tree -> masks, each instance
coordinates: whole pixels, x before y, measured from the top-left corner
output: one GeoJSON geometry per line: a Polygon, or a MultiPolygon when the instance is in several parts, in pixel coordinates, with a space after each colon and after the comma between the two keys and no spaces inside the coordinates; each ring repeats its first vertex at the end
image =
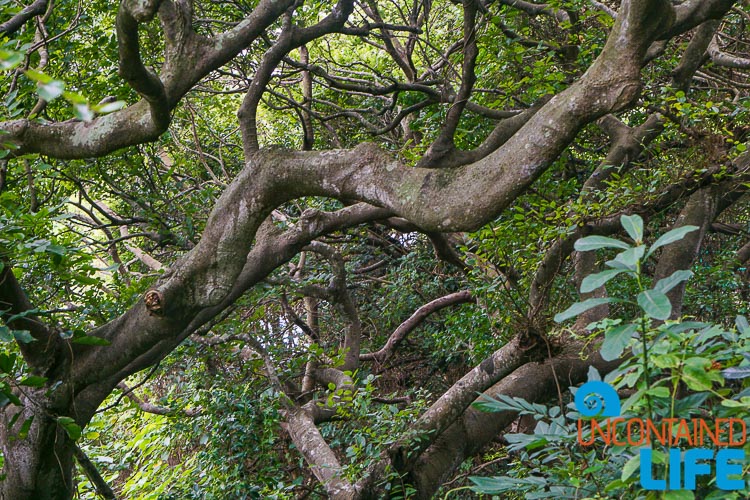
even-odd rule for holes
{"type": "MultiPolygon", "coordinates": [[[[126,378],[159,363],[185,341],[243,342],[259,357],[268,386],[276,396],[285,431],[326,493],[334,498],[369,498],[383,493],[394,481],[412,486],[420,497],[430,497],[463,460],[477,453],[516,417],[515,412],[486,416],[471,406],[480,391],[542,400],[556,393],[558,385],[583,381],[589,367],[612,368],[575,334],[557,332],[550,319],[573,292],[565,281],[569,272],[579,281],[598,265],[596,254],[573,251],[580,236],[616,234],[623,214],[640,214],[654,227],[693,225],[701,228],[662,252],[652,275],[657,279],[689,266],[712,246],[712,231],[737,250],[722,263],[741,274],[750,254],[745,243],[747,159],[746,7],[724,0],[670,2],[663,0],[513,2],[300,2],[284,0],[199,5],[183,0],[124,1],[115,9],[99,1],[78,8],[38,1],[21,10],[3,5],[5,122],[0,123],[5,151],[0,182],[5,209],[0,290],[8,349],[3,354],[3,496],[9,498],[71,498],[75,458],[95,478],[76,442],[106,398],[117,388],[132,396],[126,378]],[[395,355],[413,330],[437,310],[475,301],[504,333],[486,358],[457,378],[374,460],[352,475],[320,431],[321,424],[346,417],[346,408],[357,396],[358,373],[395,355]],[[385,242],[377,252],[412,253],[416,233],[425,235],[457,287],[438,287],[383,342],[361,319],[377,287],[351,289],[351,255],[365,255],[367,235],[385,242]],[[260,326],[276,332],[292,325],[292,333],[270,344],[249,331],[260,326]],[[264,287],[272,287],[275,307],[258,308],[264,287]],[[280,363],[301,357],[298,371],[282,372],[280,363]]],[[[375,276],[393,263],[363,259],[356,273],[375,276]]],[[[669,292],[675,318],[687,307],[684,285],[669,292]]],[[[582,315],[573,331],[609,314],[603,305],[582,315]]],[[[734,290],[724,308],[739,308],[734,290]]],[[[747,285],[747,273],[732,278],[747,285]]]]}

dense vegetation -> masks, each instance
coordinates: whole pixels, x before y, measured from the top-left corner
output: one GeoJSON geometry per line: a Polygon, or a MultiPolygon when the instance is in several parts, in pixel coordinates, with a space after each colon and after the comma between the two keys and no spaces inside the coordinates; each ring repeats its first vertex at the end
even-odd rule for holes
{"type": "MultiPolygon", "coordinates": [[[[500,496],[507,498],[746,498],[749,490],[721,491],[711,475],[702,476],[694,491],[645,492],[640,484],[638,446],[578,445],[573,388],[601,377],[619,390],[625,415],[647,418],[750,418],[750,283],[750,154],[746,149],[750,130],[750,5],[727,0],[635,0],[465,1],[139,0],[72,2],[0,0],[0,363],[0,498],[406,498],[500,496]]],[[[667,452],[654,450],[655,475],[667,474],[667,452]]]]}

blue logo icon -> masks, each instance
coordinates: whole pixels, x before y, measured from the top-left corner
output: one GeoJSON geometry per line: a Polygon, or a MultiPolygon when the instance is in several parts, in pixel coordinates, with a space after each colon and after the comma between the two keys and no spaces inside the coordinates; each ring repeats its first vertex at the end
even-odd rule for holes
{"type": "Polygon", "coordinates": [[[616,391],[610,384],[600,381],[589,381],[581,386],[577,391],[575,395],[575,407],[580,414],[585,417],[618,417],[621,413],[621,408],[620,399],[616,391]]]}

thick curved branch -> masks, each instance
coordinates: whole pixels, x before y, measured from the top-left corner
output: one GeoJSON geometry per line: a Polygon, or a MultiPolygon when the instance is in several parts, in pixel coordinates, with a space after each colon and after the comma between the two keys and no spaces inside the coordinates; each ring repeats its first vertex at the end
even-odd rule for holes
{"type": "Polygon", "coordinates": [[[379,363],[383,363],[392,356],[400,343],[405,339],[408,334],[416,328],[430,315],[444,308],[454,305],[466,303],[475,301],[470,292],[465,290],[438,298],[424,305],[418,309],[406,320],[398,326],[390,336],[385,344],[380,350],[373,352],[360,355],[360,360],[365,361],[375,361],[379,363]]]}
{"type": "Polygon", "coordinates": [[[43,14],[47,8],[49,0],[36,0],[24,8],[10,19],[0,25],[0,35],[4,35],[10,37],[17,31],[27,22],[34,17],[43,14]]]}
{"type": "Polygon", "coordinates": [[[499,3],[505,5],[518,9],[532,16],[544,15],[552,18],[561,23],[569,23],[571,22],[569,14],[562,9],[554,8],[547,4],[537,4],[521,0],[499,0],[499,3]]]}
{"type": "MultiPolygon", "coordinates": [[[[452,137],[449,145],[431,147],[418,162],[418,167],[431,168],[453,168],[477,162],[494,152],[504,144],[526,124],[542,106],[549,101],[549,97],[539,100],[534,106],[518,114],[504,119],[498,123],[492,131],[479,146],[472,150],[459,150],[454,147],[452,137]]],[[[472,109],[468,105],[466,109],[472,109]]]]}
{"type": "MultiPolygon", "coordinates": [[[[318,195],[365,201],[401,215],[425,230],[440,231],[477,228],[501,212],[556,159],[582,126],[603,115],[625,107],[636,98],[640,84],[640,61],[654,38],[671,23],[672,5],[664,0],[635,0],[624,3],[603,52],[580,80],[545,104],[504,146],[478,163],[449,170],[438,170],[404,167],[376,147],[366,145],[350,151],[308,152],[260,151],[249,156],[248,164],[221,196],[208,220],[201,241],[149,290],[149,308],[143,299],[122,316],[92,333],[110,340],[111,346],[75,346],[75,362],[70,376],[77,393],[90,385],[95,395],[75,407],[85,415],[103,392],[111,388],[127,373],[149,364],[184,335],[188,335],[235,297],[247,261],[236,257],[264,247],[264,238],[257,232],[268,215],[283,202],[302,196],[318,195]]],[[[266,265],[279,260],[290,247],[268,251],[254,276],[270,272],[266,265]]]]}
{"type": "Polygon", "coordinates": [[[122,390],[124,395],[138,406],[141,411],[157,415],[169,416],[182,415],[188,417],[193,417],[198,416],[202,413],[202,409],[198,408],[183,410],[179,410],[155,405],[145,401],[133,393],[133,389],[129,387],[123,382],[120,382],[117,387],[122,390]]]}
{"type": "Polygon", "coordinates": [[[736,2],[736,0],[688,0],[676,6],[674,10],[676,15],[675,20],[671,27],[663,32],[659,38],[663,41],[685,32],[709,20],[721,19],[732,7],[736,2]]]}
{"type": "Polygon", "coordinates": [[[305,458],[315,476],[324,487],[330,498],[343,499],[349,499],[354,497],[355,489],[353,485],[343,477],[343,469],[337,457],[320,433],[313,419],[308,412],[300,408],[286,410],[286,422],[283,426],[300,452],[305,458]]]}
{"type": "Polygon", "coordinates": [[[704,64],[707,49],[709,49],[709,55],[712,41],[720,24],[719,20],[710,20],[700,25],[696,31],[684,53],[680,62],[673,72],[673,86],[684,91],[688,90],[695,72],[704,64]]]}
{"type": "Polygon", "coordinates": [[[339,229],[391,216],[389,211],[359,203],[333,213],[306,211],[296,226],[282,233],[270,222],[261,227],[257,235],[257,242],[248,255],[241,273],[233,284],[230,292],[221,303],[204,309],[190,317],[184,317],[182,321],[165,321],[142,312],[142,304],[133,308],[129,312],[101,328],[96,334],[110,336],[113,344],[106,349],[85,349],[77,354],[73,377],[78,381],[81,392],[76,404],[81,413],[96,410],[96,406],[87,409],[86,405],[101,400],[124,378],[151,365],[173,350],[179,343],[230,306],[247,290],[264,279],[276,268],[294,257],[311,241],[320,236],[339,229]],[[138,343],[143,337],[148,337],[144,343],[138,343]]]}
{"type": "Polygon", "coordinates": [[[151,119],[155,127],[161,129],[166,129],[170,118],[169,113],[170,109],[163,83],[155,73],[144,66],[141,59],[138,32],[138,24],[151,21],[159,7],[159,0],[142,1],[134,0],[122,0],[116,20],[119,56],[119,75],[140,95],[149,103],[151,110],[151,119]]]}
{"type": "Polygon", "coordinates": [[[476,80],[475,69],[476,60],[479,52],[476,37],[476,19],[478,8],[477,0],[464,0],[463,5],[463,52],[462,77],[461,84],[453,103],[448,111],[440,134],[427,151],[419,164],[423,167],[433,165],[437,167],[446,168],[444,164],[435,162],[435,160],[455,150],[454,136],[465,107],[469,100],[476,80]]]}
{"type": "MultiPolygon", "coordinates": [[[[11,156],[18,156],[29,153],[38,153],[61,159],[74,159],[99,157],[128,146],[154,141],[165,131],[169,121],[169,113],[153,113],[154,107],[144,99],[125,109],[84,122],[74,120],[48,124],[26,119],[0,122],[0,133],[4,133],[4,141],[14,145],[11,156]]],[[[229,61],[254,40],[292,4],[294,0],[262,0],[245,20],[232,30],[211,40],[199,37],[187,27],[178,34],[174,33],[167,52],[168,58],[162,74],[170,112],[189,90],[206,75],[229,61]]],[[[167,19],[182,19],[176,5],[170,0],[161,0],[160,14],[167,19]]],[[[153,2],[144,2],[145,9],[135,6],[135,19],[155,10],[153,2]]],[[[126,47],[128,55],[132,52],[133,42],[131,38],[126,47]]],[[[143,72],[135,71],[135,75],[143,76],[143,72]]],[[[147,84],[141,90],[151,90],[147,84]]],[[[131,32],[133,26],[126,26],[131,32]]]]}
{"type": "Polygon", "coordinates": [[[107,482],[103,478],[94,464],[77,444],[73,444],[73,453],[79,465],[88,479],[93,484],[97,494],[106,500],[116,500],[116,496],[114,492],[107,482]]]}
{"type": "Polygon", "coordinates": [[[390,447],[389,455],[394,466],[401,471],[409,470],[416,463],[423,451],[437,441],[440,437],[464,412],[475,399],[478,392],[482,392],[511,373],[530,359],[536,346],[524,346],[520,334],[471,370],[442,395],[411,427],[406,435],[390,447]]]}
{"type": "Polygon", "coordinates": [[[13,330],[27,330],[35,340],[28,343],[18,342],[19,349],[30,366],[46,376],[51,375],[46,371],[55,364],[56,357],[63,355],[61,347],[64,342],[54,329],[46,324],[34,313],[35,309],[17,280],[9,263],[0,261],[3,265],[0,271],[0,318],[13,330]]]}
{"type": "Polygon", "coordinates": [[[341,348],[344,353],[344,363],[337,368],[342,371],[355,371],[359,365],[362,328],[356,302],[347,289],[345,267],[341,254],[329,245],[316,241],[307,246],[306,250],[318,253],[328,260],[332,267],[333,275],[329,288],[332,297],[336,304],[340,306],[348,320],[348,327],[341,348]]]}
{"type": "Polygon", "coordinates": [[[257,109],[263,94],[277,66],[291,50],[302,46],[324,35],[341,30],[353,10],[353,0],[339,0],[329,15],[313,26],[300,29],[293,25],[291,19],[292,12],[288,13],[284,21],[284,26],[277,42],[266,52],[250,85],[244,100],[238,111],[238,117],[243,139],[243,146],[246,157],[259,148],[257,129],[257,109]]]}
{"type": "MultiPolygon", "coordinates": [[[[408,477],[412,479],[420,498],[429,498],[458,466],[467,458],[476,454],[517,418],[517,414],[513,412],[489,413],[469,407],[459,417],[415,462],[408,477]]],[[[521,397],[530,402],[539,402],[544,401],[555,395],[560,387],[566,388],[585,381],[590,366],[596,367],[603,375],[617,366],[617,362],[604,362],[597,353],[591,353],[587,360],[581,357],[581,345],[571,345],[564,353],[543,362],[533,362],[521,366],[485,391],[488,396],[496,397],[501,394],[513,397],[521,397]]],[[[477,403],[484,398],[476,398],[477,403]]]]}
{"type": "Polygon", "coordinates": [[[727,53],[722,50],[718,42],[717,37],[714,36],[709,43],[707,52],[713,63],[720,66],[738,69],[750,69],[750,59],[732,55],[727,53]]]}

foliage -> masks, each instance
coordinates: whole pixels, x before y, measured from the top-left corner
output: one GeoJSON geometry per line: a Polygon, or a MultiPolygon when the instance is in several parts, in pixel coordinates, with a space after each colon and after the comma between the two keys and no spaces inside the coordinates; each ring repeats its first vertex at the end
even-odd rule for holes
{"type": "MultiPolygon", "coordinates": [[[[627,414],[660,418],[697,412],[744,417],[748,410],[748,270],[736,251],[746,245],[750,217],[745,190],[750,101],[747,95],[748,7],[741,4],[721,17],[712,47],[738,58],[740,68],[722,65],[706,51],[689,86],[677,81],[677,72],[700,27],[654,43],[642,65],[639,99],[564,136],[566,148],[544,155],[545,168],[503,200],[490,223],[461,232],[431,232],[393,210],[387,217],[322,232],[310,241],[287,243],[322,222],[357,209],[359,200],[294,185],[304,195],[262,209],[263,226],[230,249],[222,248],[205,229],[219,199],[245,178],[253,190],[261,177],[255,154],[336,155],[372,141],[408,174],[430,154],[456,109],[460,115],[447,140],[449,153],[481,153],[477,161],[495,165],[493,154],[510,144],[533,150],[539,137],[558,136],[555,122],[534,137],[523,132],[488,146],[509,123],[527,123],[550,97],[574,90],[606,45],[620,1],[485,2],[471,15],[472,1],[356,2],[346,23],[301,45],[298,38],[348,2],[296,1],[183,93],[177,89],[211,49],[229,45],[217,40],[279,2],[159,2],[159,13],[135,23],[136,60],[123,61],[123,11],[142,2],[52,2],[15,32],[0,35],[0,272],[18,282],[24,312],[11,312],[7,289],[0,298],[0,430],[2,447],[54,434],[57,440],[45,449],[57,475],[64,452],[78,446],[119,496],[130,498],[292,498],[330,494],[287,427],[288,405],[332,413],[314,424],[351,484],[377,475],[373,488],[389,498],[417,496],[419,468],[440,467],[446,487],[508,496],[634,498],[638,495],[633,447],[583,450],[576,445],[575,408],[500,396],[478,404],[485,409],[516,412],[536,420],[536,434],[507,433],[507,449],[495,445],[454,472],[453,466],[488,443],[456,443],[438,442],[434,449],[459,450],[451,458],[396,471],[393,450],[422,423],[423,416],[460,391],[465,376],[487,373],[486,360],[516,340],[529,364],[558,355],[571,345],[596,345],[605,360],[627,359],[606,379],[628,394],[627,414]],[[183,266],[197,255],[220,255],[248,263],[249,285],[216,309],[192,303],[163,317],[143,309],[144,296],[169,280],[233,287],[185,274],[183,266]],[[168,123],[154,135],[102,153],[21,154],[12,124],[59,131],[33,152],[57,142],[96,143],[118,119],[137,124],[115,140],[147,129],[154,100],[123,70],[140,65],[167,85],[168,105],[158,113],[168,123]],[[667,248],[695,235],[691,226],[676,227],[692,197],[712,188],[739,195],[706,209],[694,266],[653,281],[655,263],[667,248]],[[343,387],[308,375],[344,364],[346,336],[358,322],[363,357],[378,352],[420,307],[459,291],[470,292],[472,301],[435,310],[420,319],[389,355],[342,371],[343,387]],[[108,348],[133,356],[111,379],[96,375],[76,386],[74,364],[108,348]],[[28,362],[33,328],[12,326],[27,318],[49,329],[54,359],[44,367],[28,362]],[[591,251],[608,256],[603,271],[587,275],[577,290],[571,286],[575,257],[591,251]],[[566,320],[606,305],[612,313],[583,332],[551,328],[549,319],[566,320]],[[187,35],[180,43],[207,43],[188,54],[165,51],[172,37],[187,35]],[[335,262],[305,245],[312,242],[329,247],[343,265],[343,286],[335,262]],[[668,298],[688,281],[679,321],[668,298]],[[654,137],[621,144],[657,117],[654,137]],[[242,111],[259,85],[258,106],[251,127],[242,111]],[[555,316],[561,306],[606,286],[610,295],[585,299],[555,316]],[[146,324],[179,328],[146,342],[146,324]],[[572,235],[591,233],[557,258],[550,258],[572,235]],[[601,229],[621,213],[622,228],[601,229]],[[97,404],[77,404],[92,391],[97,404]],[[470,37],[476,37],[476,60],[472,64],[470,37]],[[254,128],[259,152],[247,138],[254,128]],[[129,341],[111,346],[125,331],[129,341]],[[35,432],[50,422],[54,432],[35,432]]],[[[71,457],[76,492],[84,499],[101,493],[71,457]]],[[[439,153],[424,182],[471,170],[473,163],[443,169],[439,153]]],[[[20,14],[22,3],[0,0],[0,22],[20,14]]],[[[475,392],[473,388],[450,413],[459,427],[475,392]]],[[[528,167],[510,158],[508,175],[519,182],[528,167]]],[[[465,175],[466,187],[493,188],[483,176],[465,175]]],[[[336,174],[325,186],[354,185],[354,178],[336,174]]],[[[378,195],[378,186],[357,185],[358,192],[378,195]]],[[[701,484],[697,496],[714,494],[712,484],[701,484]]],[[[289,192],[273,192],[267,198],[290,199],[289,192]]],[[[212,262],[197,274],[223,270],[212,262]]],[[[432,431],[421,429],[418,439],[429,441],[432,431]]]]}
{"type": "MultiPolygon", "coordinates": [[[[648,247],[644,245],[643,220],[637,216],[622,216],[621,224],[636,246],[617,239],[592,235],[578,240],[575,247],[581,252],[615,248],[622,251],[605,264],[612,269],[588,275],[581,283],[581,293],[587,293],[603,286],[618,275],[626,275],[636,282],[638,294],[635,298],[592,298],[574,304],[554,318],[560,323],[602,304],[624,302],[639,306],[641,315],[630,322],[610,317],[588,325],[586,330],[605,337],[599,349],[604,360],[623,360],[604,380],[630,396],[622,403],[621,414],[626,420],[634,417],[657,422],[678,418],[743,419],[747,426],[750,397],[750,328],[744,315],[736,318],[736,329],[728,330],[719,325],[686,319],[670,320],[671,304],[665,293],[692,276],[690,271],[678,271],[647,288],[642,271],[643,262],[659,248],[678,241],[697,227],[683,225],[664,234],[648,247]]],[[[581,432],[581,422],[586,420],[573,403],[551,407],[501,395],[496,398],[487,396],[475,406],[490,412],[510,411],[532,416],[537,423],[533,434],[507,434],[508,450],[516,454],[516,465],[508,476],[472,477],[473,491],[485,494],[523,494],[525,498],[743,498],[750,489],[729,492],[718,488],[711,477],[704,477],[695,491],[683,490],[660,493],[641,489],[636,472],[640,464],[640,445],[596,444],[588,449],[580,443],[596,443],[591,427],[581,432]]],[[[655,479],[667,475],[668,443],[654,447],[655,479]]],[[[589,381],[602,379],[593,367],[589,373],[589,381]]],[[[672,436],[677,434],[676,425],[670,424],[672,436]]],[[[744,443],[744,453],[750,452],[750,445],[744,443]]]]}

